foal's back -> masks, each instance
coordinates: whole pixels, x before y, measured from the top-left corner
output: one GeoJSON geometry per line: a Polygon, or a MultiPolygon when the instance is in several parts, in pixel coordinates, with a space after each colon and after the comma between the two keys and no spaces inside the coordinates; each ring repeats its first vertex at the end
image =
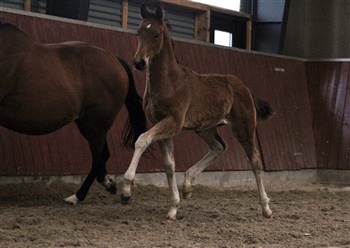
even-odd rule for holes
{"type": "MultiPolygon", "coordinates": [[[[184,83],[189,89],[191,102],[187,111],[184,127],[188,129],[204,129],[222,124],[232,120],[232,112],[238,109],[254,110],[254,104],[249,89],[236,76],[232,75],[206,74],[199,74],[188,68],[183,67],[182,76],[184,83]]],[[[240,113],[236,113],[237,116],[240,113]]]]}

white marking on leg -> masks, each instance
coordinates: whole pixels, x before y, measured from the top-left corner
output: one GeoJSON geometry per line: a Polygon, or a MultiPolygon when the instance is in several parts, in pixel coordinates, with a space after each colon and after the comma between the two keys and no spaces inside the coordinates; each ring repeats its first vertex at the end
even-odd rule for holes
{"type": "Polygon", "coordinates": [[[65,202],[75,205],[76,203],[77,205],[78,199],[75,194],[71,196],[64,199],[65,202]]]}
{"type": "Polygon", "coordinates": [[[175,170],[175,162],[173,154],[174,150],[173,144],[173,140],[171,139],[166,139],[168,140],[160,141],[159,143],[162,152],[165,171],[166,175],[167,175],[168,183],[171,195],[170,200],[170,208],[167,215],[167,219],[170,220],[176,220],[176,217],[177,211],[179,207],[180,202],[180,198],[178,189],[177,184],[175,170]]]}
{"type": "Polygon", "coordinates": [[[252,163],[253,172],[255,176],[257,184],[257,186],[259,194],[259,201],[262,208],[262,213],[265,218],[270,218],[272,214],[272,212],[269,206],[269,199],[265,191],[264,184],[263,186],[263,181],[261,175],[261,160],[260,160],[258,151],[255,148],[255,154],[252,163]]]}
{"type": "Polygon", "coordinates": [[[124,176],[124,181],[122,189],[122,196],[127,198],[132,196],[131,195],[131,186],[135,178],[135,176],[138,164],[141,157],[143,153],[151,143],[151,139],[149,136],[149,131],[139,136],[135,144],[135,150],[133,155],[132,160],[128,169],[125,173],[124,176]]]}
{"type": "Polygon", "coordinates": [[[108,176],[105,176],[105,180],[100,184],[107,190],[111,187],[112,181],[110,181],[108,176]]]}

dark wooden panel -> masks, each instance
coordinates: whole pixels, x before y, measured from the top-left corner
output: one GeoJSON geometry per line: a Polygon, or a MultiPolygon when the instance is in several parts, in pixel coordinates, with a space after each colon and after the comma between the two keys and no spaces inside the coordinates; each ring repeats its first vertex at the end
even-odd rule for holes
{"type": "Polygon", "coordinates": [[[347,93],[346,89],[348,84],[347,80],[349,69],[349,63],[339,63],[336,68],[338,73],[336,75],[335,81],[332,87],[334,91],[332,95],[332,99],[331,114],[333,115],[333,119],[330,127],[331,131],[329,139],[329,144],[330,144],[328,157],[328,161],[327,168],[336,168],[339,166],[338,161],[343,155],[347,156],[349,154],[341,154],[341,146],[342,129],[344,117],[344,109],[346,104],[345,102],[347,93]]]}
{"type": "Polygon", "coordinates": [[[346,75],[347,72],[347,76],[342,77],[345,81],[347,77],[347,80],[346,95],[344,103],[344,108],[342,126],[340,130],[340,132],[341,130],[338,160],[338,164],[337,169],[345,169],[349,170],[350,168],[350,72],[349,67],[350,63],[348,63],[347,67],[347,71],[342,71],[346,75]]]}
{"type": "Polygon", "coordinates": [[[317,163],[318,168],[331,169],[350,169],[350,164],[349,160],[350,152],[350,134],[349,130],[350,122],[350,110],[349,106],[350,102],[350,89],[349,91],[350,79],[349,72],[350,62],[307,62],[309,96],[311,105],[311,111],[313,115],[313,125],[317,163]]]}
{"type": "Polygon", "coordinates": [[[16,175],[18,174],[18,170],[17,170],[14,157],[16,156],[16,153],[13,151],[11,143],[12,143],[12,139],[10,131],[1,127],[0,128],[0,134],[1,154],[1,156],[2,154],[0,166],[1,164],[1,171],[2,175],[16,175]]]}
{"type": "MultiPolygon", "coordinates": [[[[287,66],[286,61],[284,61],[286,69],[286,80],[290,85],[289,92],[293,92],[289,94],[292,99],[292,105],[287,107],[291,110],[288,117],[290,118],[288,122],[292,124],[291,134],[294,135],[295,140],[292,152],[292,156],[295,168],[304,168],[302,169],[316,168],[316,164],[313,133],[312,132],[312,124],[311,126],[312,118],[311,111],[309,103],[306,80],[306,71],[303,62],[293,62],[294,66],[287,66]]],[[[285,95],[288,95],[287,91],[285,95]]]]}

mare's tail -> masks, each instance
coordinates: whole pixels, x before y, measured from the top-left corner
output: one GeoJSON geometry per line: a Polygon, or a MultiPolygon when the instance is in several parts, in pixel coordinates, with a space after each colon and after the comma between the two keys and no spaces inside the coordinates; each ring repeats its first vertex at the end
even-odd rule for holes
{"type": "Polygon", "coordinates": [[[265,120],[271,117],[272,117],[275,112],[275,110],[271,107],[269,103],[263,100],[259,99],[254,96],[252,96],[254,101],[254,104],[256,109],[257,119],[260,120],[265,120]]]}
{"type": "Polygon", "coordinates": [[[118,57],[117,57],[119,61],[122,65],[126,71],[129,78],[129,89],[125,101],[125,103],[129,116],[123,130],[123,144],[125,148],[134,148],[135,143],[138,137],[143,133],[147,131],[146,117],[143,108],[142,103],[142,99],[139,95],[135,86],[134,79],[132,72],[129,66],[125,61],[118,57]]]}

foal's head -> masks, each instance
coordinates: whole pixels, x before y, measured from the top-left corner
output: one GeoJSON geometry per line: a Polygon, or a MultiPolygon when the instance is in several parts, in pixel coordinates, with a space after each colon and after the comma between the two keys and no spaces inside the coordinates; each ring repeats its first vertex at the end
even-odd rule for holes
{"type": "Polygon", "coordinates": [[[159,53],[162,47],[163,43],[163,32],[167,29],[166,25],[164,21],[164,16],[162,8],[158,6],[154,12],[150,12],[145,5],[142,5],[140,11],[143,19],[137,31],[138,43],[138,48],[133,60],[134,65],[137,70],[142,70],[146,68],[150,60],[159,53]]]}

